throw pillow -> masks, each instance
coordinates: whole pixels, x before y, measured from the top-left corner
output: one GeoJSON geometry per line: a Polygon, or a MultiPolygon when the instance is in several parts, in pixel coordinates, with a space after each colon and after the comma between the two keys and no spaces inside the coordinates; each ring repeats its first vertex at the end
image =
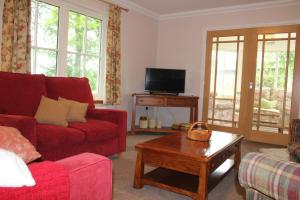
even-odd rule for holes
{"type": "Polygon", "coordinates": [[[0,169],[0,187],[18,187],[29,186],[33,186],[36,184],[35,181],[32,176],[30,171],[24,161],[14,153],[3,149],[0,149],[0,158],[1,162],[0,169]]]}
{"type": "MultiPolygon", "coordinates": [[[[27,163],[28,163],[41,157],[41,154],[38,153],[35,148],[16,128],[10,127],[0,126],[0,148],[8,150],[13,152],[19,156],[27,163]]],[[[2,159],[1,162],[2,164],[2,159]]]]}
{"type": "Polygon", "coordinates": [[[36,120],[40,123],[46,124],[50,124],[62,126],[67,126],[68,124],[66,118],[70,108],[69,104],[62,101],[58,101],[42,96],[38,109],[35,115],[36,120]]]}
{"type": "Polygon", "coordinates": [[[73,100],[69,100],[61,97],[59,97],[59,101],[65,102],[65,103],[69,104],[70,108],[70,109],[67,115],[67,121],[70,122],[86,122],[85,116],[87,111],[88,105],[88,103],[81,103],[73,100]]]}

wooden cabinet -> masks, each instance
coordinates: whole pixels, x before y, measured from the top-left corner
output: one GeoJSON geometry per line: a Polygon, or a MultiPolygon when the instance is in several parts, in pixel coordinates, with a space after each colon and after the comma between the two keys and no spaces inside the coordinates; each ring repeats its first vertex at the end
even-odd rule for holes
{"type": "Polygon", "coordinates": [[[147,132],[175,132],[175,130],[173,130],[167,127],[164,127],[160,129],[154,128],[155,129],[144,128],[140,128],[135,124],[136,122],[136,107],[139,106],[147,106],[168,107],[189,107],[190,109],[190,123],[194,122],[198,120],[198,99],[200,99],[196,96],[180,96],[166,95],[138,94],[134,93],[132,96],[133,100],[132,110],[132,114],[131,133],[134,134],[139,131],[142,132],[142,131],[147,132]]]}

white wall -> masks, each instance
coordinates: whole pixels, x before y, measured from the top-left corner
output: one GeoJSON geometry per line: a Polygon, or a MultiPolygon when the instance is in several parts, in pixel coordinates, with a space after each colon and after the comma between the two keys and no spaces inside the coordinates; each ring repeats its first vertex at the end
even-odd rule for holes
{"type": "MultiPolygon", "coordinates": [[[[293,6],[262,9],[258,9],[250,11],[241,11],[232,13],[208,15],[196,16],[183,18],[164,20],[159,22],[158,44],[157,55],[157,61],[155,65],[165,67],[183,67],[187,70],[186,85],[186,93],[200,96],[199,105],[199,118],[202,118],[202,109],[204,78],[204,62],[206,39],[206,30],[231,29],[236,28],[288,24],[291,23],[300,23],[300,4],[293,6]]],[[[186,114],[179,111],[174,111],[174,115],[177,117],[177,121],[182,121],[186,120],[186,114]]],[[[167,125],[171,123],[170,121],[166,121],[167,125]]]]}

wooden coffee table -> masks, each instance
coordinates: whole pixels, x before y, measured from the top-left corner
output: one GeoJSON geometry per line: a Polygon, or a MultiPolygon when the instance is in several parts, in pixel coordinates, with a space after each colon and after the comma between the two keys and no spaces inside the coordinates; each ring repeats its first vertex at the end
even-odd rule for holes
{"type": "Polygon", "coordinates": [[[211,138],[209,142],[200,142],[187,139],[187,134],[183,132],[165,136],[136,145],[137,155],[134,182],[134,188],[138,189],[143,187],[143,185],[150,185],[191,197],[198,200],[207,200],[208,192],[218,183],[220,179],[226,175],[233,166],[238,168],[240,161],[240,147],[243,136],[228,133],[213,131],[211,138]],[[145,174],[144,173],[144,165],[149,165],[157,167],[153,170],[145,174]],[[229,158],[234,154],[234,160],[229,158]]]}

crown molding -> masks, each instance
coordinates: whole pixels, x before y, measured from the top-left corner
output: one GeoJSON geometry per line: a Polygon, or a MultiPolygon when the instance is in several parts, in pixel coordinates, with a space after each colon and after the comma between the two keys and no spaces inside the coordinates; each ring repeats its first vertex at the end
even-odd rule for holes
{"type": "Polygon", "coordinates": [[[168,14],[161,15],[159,16],[159,20],[166,20],[173,19],[190,17],[197,16],[208,15],[219,14],[236,12],[243,11],[260,10],[258,9],[272,8],[286,6],[291,6],[300,5],[300,1],[298,0],[275,0],[275,1],[256,3],[243,5],[231,6],[222,7],[218,8],[206,9],[197,10],[185,12],[181,12],[168,14]]]}
{"type": "Polygon", "coordinates": [[[148,9],[139,5],[128,0],[113,0],[112,2],[116,3],[117,4],[125,7],[140,13],[151,18],[156,19],[154,20],[159,20],[160,16],[159,14],[148,9]]]}

